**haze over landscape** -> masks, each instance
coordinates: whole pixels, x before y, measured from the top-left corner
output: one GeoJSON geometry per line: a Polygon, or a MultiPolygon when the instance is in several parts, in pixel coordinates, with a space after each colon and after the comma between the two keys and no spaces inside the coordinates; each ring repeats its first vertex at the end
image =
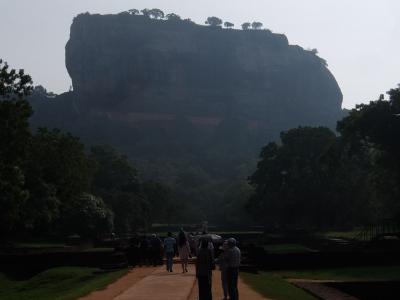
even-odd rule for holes
{"type": "Polygon", "coordinates": [[[395,1],[269,0],[179,0],[87,0],[0,1],[0,299],[81,300],[167,299],[182,300],[240,299],[251,300],[313,300],[320,299],[391,300],[400,298],[400,144],[399,3],[395,1]]]}
{"type": "Polygon", "coordinates": [[[355,104],[372,100],[398,83],[397,77],[400,64],[397,55],[400,51],[400,40],[395,36],[400,36],[400,21],[398,17],[400,4],[397,0],[332,1],[307,0],[303,1],[290,0],[278,1],[252,0],[248,1],[224,0],[216,2],[211,0],[197,1],[115,0],[61,1],[43,0],[36,1],[22,0],[0,0],[0,34],[2,38],[0,53],[7,62],[17,68],[23,68],[33,76],[35,84],[41,84],[50,91],[60,93],[68,90],[71,82],[65,67],[64,49],[73,17],[83,12],[111,14],[134,8],[156,7],[168,12],[174,12],[185,18],[189,18],[202,25],[207,17],[213,15],[236,24],[237,29],[243,22],[256,20],[262,22],[265,27],[277,33],[283,33],[288,37],[290,44],[296,44],[306,48],[317,48],[320,56],[327,60],[329,68],[338,81],[344,96],[343,107],[352,108],[355,104]]]}

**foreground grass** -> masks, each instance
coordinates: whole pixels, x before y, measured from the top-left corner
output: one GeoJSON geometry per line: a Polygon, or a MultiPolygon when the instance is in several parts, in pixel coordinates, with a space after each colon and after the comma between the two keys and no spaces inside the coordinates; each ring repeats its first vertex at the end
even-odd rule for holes
{"type": "Polygon", "coordinates": [[[313,279],[326,280],[400,280],[400,265],[391,265],[389,266],[365,266],[361,267],[341,268],[334,268],[313,270],[297,271],[284,271],[278,272],[276,273],[285,278],[313,279]]]}
{"type": "Polygon", "coordinates": [[[271,298],[275,300],[317,300],[315,298],[301,289],[294,286],[287,282],[278,275],[272,273],[266,272],[262,272],[264,273],[257,274],[241,273],[241,276],[246,284],[247,284],[262,295],[268,298],[271,298]]]}
{"type": "Polygon", "coordinates": [[[0,274],[0,299],[5,300],[27,299],[32,300],[73,300],[85,295],[95,290],[101,289],[125,274],[128,270],[123,270],[114,272],[97,274],[94,272],[99,270],[94,268],[70,267],[61,267],[47,270],[27,280],[21,281],[16,281],[8,279],[4,274],[0,274]]]}

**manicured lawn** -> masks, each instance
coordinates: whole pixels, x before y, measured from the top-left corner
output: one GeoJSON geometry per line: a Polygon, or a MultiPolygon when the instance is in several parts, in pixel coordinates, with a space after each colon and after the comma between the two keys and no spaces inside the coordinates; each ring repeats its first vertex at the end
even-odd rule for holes
{"type": "Polygon", "coordinates": [[[313,279],[328,280],[396,280],[400,280],[400,265],[393,265],[389,266],[365,266],[361,267],[341,268],[320,269],[316,270],[294,271],[287,271],[275,272],[285,278],[313,279]]]}
{"type": "Polygon", "coordinates": [[[42,242],[15,242],[14,244],[13,242],[13,247],[18,248],[35,248],[39,249],[46,248],[63,248],[67,246],[63,243],[42,242]]]}
{"type": "Polygon", "coordinates": [[[100,270],[93,268],[71,267],[61,267],[47,270],[33,277],[28,280],[20,281],[11,280],[4,275],[0,273],[0,299],[5,300],[27,299],[32,300],[73,300],[85,295],[95,290],[104,288],[109,284],[125,274],[128,270],[97,274],[95,272],[100,270]]]}
{"type": "Polygon", "coordinates": [[[394,265],[392,266],[372,266],[345,268],[338,268],[296,271],[278,271],[264,272],[257,274],[241,273],[241,276],[247,284],[248,284],[264,296],[277,300],[307,300],[316,299],[311,295],[287,282],[285,278],[307,279],[326,280],[384,280],[393,281],[400,280],[400,265],[394,265]]]}
{"type": "Polygon", "coordinates": [[[270,245],[265,245],[264,248],[267,252],[277,254],[294,253],[298,253],[311,252],[316,251],[309,248],[299,244],[272,244],[270,245]]]}
{"type": "Polygon", "coordinates": [[[361,238],[360,233],[362,233],[362,229],[361,228],[357,228],[349,231],[334,231],[326,232],[322,233],[322,236],[329,238],[339,238],[344,239],[357,240],[361,238]]]}
{"type": "Polygon", "coordinates": [[[289,283],[283,279],[279,276],[268,272],[264,272],[259,274],[241,273],[241,276],[245,282],[255,290],[267,298],[271,298],[275,300],[316,300],[316,298],[307,293],[301,289],[294,286],[289,283]]]}

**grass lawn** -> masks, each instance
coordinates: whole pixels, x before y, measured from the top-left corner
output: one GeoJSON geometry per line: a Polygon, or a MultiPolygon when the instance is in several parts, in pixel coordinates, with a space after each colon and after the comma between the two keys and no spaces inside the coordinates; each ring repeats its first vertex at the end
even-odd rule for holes
{"type": "Polygon", "coordinates": [[[273,244],[269,245],[264,245],[263,247],[267,252],[275,254],[297,253],[299,253],[311,252],[316,251],[299,244],[273,244]]]}
{"type": "Polygon", "coordinates": [[[20,281],[11,280],[4,275],[0,273],[0,299],[5,300],[27,299],[32,300],[74,300],[95,290],[104,288],[109,284],[125,274],[128,270],[124,270],[108,273],[94,274],[99,270],[94,268],[72,267],[61,267],[47,270],[33,277],[28,280],[20,281]]]}
{"type": "Polygon", "coordinates": [[[264,272],[259,274],[241,273],[241,276],[245,282],[255,290],[265,297],[274,299],[275,300],[316,300],[316,298],[299,288],[292,285],[283,279],[278,275],[268,272],[264,272]]]}
{"type": "Polygon", "coordinates": [[[392,265],[388,266],[365,266],[361,267],[341,268],[334,268],[313,270],[297,271],[281,271],[276,273],[285,278],[313,279],[328,280],[400,280],[400,265],[392,265]]]}
{"type": "Polygon", "coordinates": [[[60,243],[42,242],[15,242],[14,244],[13,242],[13,247],[18,248],[34,248],[38,249],[45,248],[62,248],[66,247],[65,243],[60,243]]]}
{"type": "Polygon", "coordinates": [[[347,231],[331,231],[322,233],[322,236],[329,238],[337,238],[353,240],[360,240],[361,238],[360,234],[363,232],[362,228],[355,228],[355,229],[347,231]]]}
{"type": "Polygon", "coordinates": [[[261,294],[267,297],[277,300],[307,300],[316,299],[311,295],[285,281],[285,278],[310,279],[323,280],[385,280],[392,281],[400,280],[400,265],[394,265],[392,266],[372,266],[345,268],[338,268],[322,269],[298,271],[279,271],[263,272],[259,274],[240,273],[243,280],[261,294]]]}

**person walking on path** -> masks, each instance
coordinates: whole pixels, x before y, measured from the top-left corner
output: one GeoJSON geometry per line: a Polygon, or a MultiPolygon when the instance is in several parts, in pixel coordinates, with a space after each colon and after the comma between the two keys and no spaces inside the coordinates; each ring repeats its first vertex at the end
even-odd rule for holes
{"type": "Polygon", "coordinates": [[[212,300],[211,284],[212,278],[213,260],[213,256],[210,249],[208,249],[208,242],[206,239],[202,239],[200,243],[200,248],[198,251],[196,262],[196,275],[198,283],[199,300],[212,300]]]}
{"type": "Polygon", "coordinates": [[[144,236],[140,238],[139,253],[139,266],[145,265],[148,266],[150,262],[150,257],[149,253],[150,247],[150,243],[149,239],[145,236],[144,236]]]}
{"type": "Polygon", "coordinates": [[[151,263],[155,266],[162,264],[162,243],[160,239],[156,234],[152,234],[152,236],[150,240],[151,248],[151,263]]]}
{"type": "Polygon", "coordinates": [[[227,279],[227,267],[225,259],[225,255],[227,250],[228,250],[228,245],[226,241],[225,241],[221,247],[222,252],[216,260],[216,262],[219,266],[219,267],[221,274],[221,281],[223,292],[224,297],[223,300],[228,300],[229,296],[228,282],[227,279]]]}
{"type": "Polygon", "coordinates": [[[173,263],[173,259],[175,252],[175,248],[176,242],[175,238],[172,237],[172,233],[170,232],[168,232],[167,236],[164,240],[164,250],[166,258],[166,268],[168,272],[172,272],[173,263]]]}
{"type": "Polygon", "coordinates": [[[240,249],[236,246],[237,242],[234,238],[229,238],[227,241],[228,248],[224,255],[225,260],[227,269],[226,270],[229,295],[231,300],[239,300],[238,288],[237,287],[238,283],[238,279],[239,269],[241,258],[241,254],[240,249]]]}
{"type": "Polygon", "coordinates": [[[179,233],[178,238],[178,251],[182,266],[182,273],[184,273],[188,272],[187,267],[190,254],[190,248],[188,240],[184,231],[182,229],[179,233]]]}

